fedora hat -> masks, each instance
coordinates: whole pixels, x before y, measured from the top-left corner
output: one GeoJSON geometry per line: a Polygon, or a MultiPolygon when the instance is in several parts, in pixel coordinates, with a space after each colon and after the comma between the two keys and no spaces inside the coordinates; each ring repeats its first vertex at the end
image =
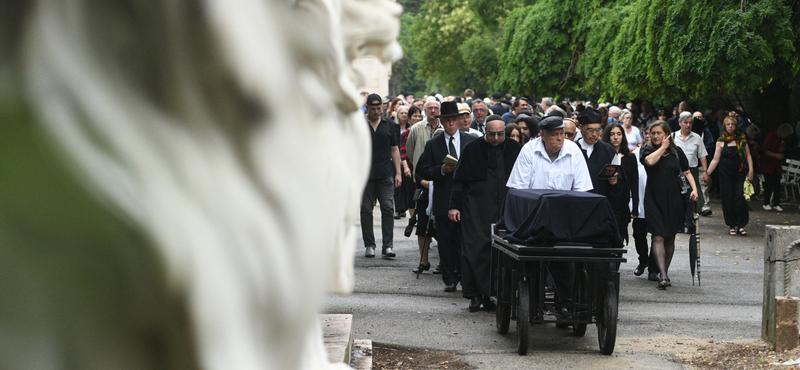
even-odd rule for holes
{"type": "Polygon", "coordinates": [[[457,103],[453,101],[443,102],[441,105],[441,115],[436,115],[433,117],[438,118],[457,116],[460,115],[459,110],[457,103]]]}

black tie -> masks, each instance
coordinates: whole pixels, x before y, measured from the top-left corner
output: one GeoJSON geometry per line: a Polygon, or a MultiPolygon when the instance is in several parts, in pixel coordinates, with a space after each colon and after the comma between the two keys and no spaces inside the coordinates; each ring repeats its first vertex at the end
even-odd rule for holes
{"type": "Polygon", "coordinates": [[[454,158],[458,158],[456,150],[454,143],[454,138],[455,137],[451,136],[449,142],[449,147],[450,155],[454,157],[454,158]]]}

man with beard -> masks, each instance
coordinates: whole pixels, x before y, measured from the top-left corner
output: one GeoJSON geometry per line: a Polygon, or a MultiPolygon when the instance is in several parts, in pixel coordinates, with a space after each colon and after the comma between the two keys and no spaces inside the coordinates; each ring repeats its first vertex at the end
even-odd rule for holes
{"type": "Polygon", "coordinates": [[[461,271],[462,293],[464,298],[470,299],[469,312],[477,312],[482,305],[487,310],[494,309],[494,304],[488,299],[491,292],[490,283],[491,223],[499,220],[501,207],[508,189],[506,185],[511,171],[522,146],[514,140],[504,140],[505,128],[501,116],[493,115],[487,118],[486,135],[481,139],[473,141],[464,148],[461,158],[453,176],[453,185],[450,202],[449,219],[462,225],[461,271]]]}
{"type": "Polygon", "coordinates": [[[439,252],[445,286],[444,290],[448,292],[455,292],[460,279],[459,274],[459,254],[461,242],[461,232],[458,224],[450,220],[448,216],[450,199],[453,181],[453,173],[456,167],[456,163],[445,163],[444,159],[449,155],[458,159],[464,148],[469,142],[476,140],[475,136],[459,131],[458,125],[462,118],[456,102],[443,102],[441,106],[441,114],[434,116],[439,119],[444,129],[444,133],[434,137],[426,142],[424,151],[418,162],[418,169],[423,179],[433,182],[432,207],[432,214],[435,218],[439,252]]]}
{"type": "Polygon", "coordinates": [[[488,114],[488,109],[485,103],[481,100],[475,100],[472,105],[473,120],[470,127],[481,132],[481,133],[485,133],[485,128],[486,118],[488,114]]]}

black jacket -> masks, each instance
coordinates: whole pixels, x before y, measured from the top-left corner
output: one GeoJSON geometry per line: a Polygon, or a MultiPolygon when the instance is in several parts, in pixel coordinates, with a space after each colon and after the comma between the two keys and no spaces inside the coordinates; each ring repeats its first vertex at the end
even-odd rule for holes
{"type": "MultiPolygon", "coordinates": [[[[445,137],[443,134],[434,137],[426,142],[425,148],[418,162],[418,167],[420,170],[423,179],[434,182],[433,201],[433,205],[432,212],[434,216],[448,216],[450,197],[453,181],[453,172],[443,175],[441,171],[443,160],[449,153],[448,145],[445,141],[445,137]]],[[[476,139],[476,137],[472,135],[457,131],[460,136],[460,153],[464,154],[464,148],[467,144],[476,139]]]]}

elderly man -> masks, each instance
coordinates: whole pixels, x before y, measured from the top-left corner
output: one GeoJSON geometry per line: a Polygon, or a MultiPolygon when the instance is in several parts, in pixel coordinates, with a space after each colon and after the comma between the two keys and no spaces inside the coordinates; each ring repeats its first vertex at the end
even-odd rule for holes
{"type": "Polygon", "coordinates": [[[477,312],[482,305],[487,310],[494,309],[494,304],[488,299],[491,292],[490,282],[491,224],[499,219],[501,206],[508,190],[506,184],[512,168],[521,149],[521,145],[514,140],[504,140],[505,126],[501,118],[495,114],[487,118],[486,135],[483,139],[473,141],[465,146],[459,163],[454,173],[449,215],[450,220],[462,224],[461,272],[462,294],[464,298],[470,299],[469,312],[477,312]]]}
{"type": "Polygon", "coordinates": [[[599,176],[602,169],[608,164],[612,163],[612,161],[617,154],[614,148],[609,144],[602,141],[598,140],[602,132],[602,117],[600,113],[592,108],[587,107],[578,117],[579,123],[579,128],[582,133],[582,137],[576,141],[584,153],[593,186],[592,193],[608,196],[611,191],[617,191],[622,190],[618,183],[616,176],[606,179],[599,176]]]}
{"type": "Polygon", "coordinates": [[[543,97],[540,103],[541,109],[541,110],[540,114],[544,115],[547,113],[548,109],[554,105],[554,101],[552,97],[543,97]]]}
{"type": "Polygon", "coordinates": [[[445,133],[434,137],[426,142],[424,151],[419,160],[418,167],[422,178],[429,181],[433,181],[432,208],[432,214],[435,218],[439,252],[443,273],[443,280],[445,284],[445,291],[454,293],[460,280],[459,271],[459,254],[461,242],[461,232],[458,224],[449,219],[450,199],[453,182],[453,173],[456,167],[456,163],[444,162],[445,157],[449,156],[459,159],[464,147],[477,138],[458,130],[458,123],[463,119],[455,102],[443,102],[441,114],[435,116],[440,119],[445,133]]]}
{"type": "MultiPolygon", "coordinates": [[[[507,187],[517,189],[542,189],[588,191],[592,191],[592,180],[589,173],[584,156],[578,146],[570,140],[565,140],[563,121],[561,117],[552,116],[544,118],[539,124],[542,135],[523,147],[518,157],[508,181],[507,187]]],[[[559,263],[550,263],[549,271],[554,280],[557,291],[560,297],[571,297],[571,289],[569,285],[569,280],[573,270],[569,264],[559,263]]]]}
{"type": "MultiPolygon", "coordinates": [[[[691,172],[696,182],[697,189],[700,189],[701,183],[707,183],[709,178],[707,171],[708,163],[706,158],[708,154],[704,142],[700,135],[692,131],[693,125],[693,113],[684,110],[679,116],[680,131],[672,132],[672,139],[675,145],[682,149],[688,161],[691,172]]],[[[692,213],[691,202],[687,200],[687,223],[692,213]]],[[[703,193],[698,190],[698,204],[704,205],[703,193]]]]}
{"type": "Polygon", "coordinates": [[[362,196],[361,209],[361,223],[362,235],[365,246],[365,257],[370,258],[374,257],[376,245],[373,228],[373,210],[376,200],[380,203],[382,236],[382,258],[392,258],[396,256],[393,250],[393,237],[394,219],[393,202],[394,188],[399,187],[402,182],[400,167],[400,155],[395,134],[393,130],[394,123],[381,116],[383,110],[380,96],[376,94],[370,94],[366,101],[367,111],[366,118],[371,129],[372,143],[372,164],[369,178],[362,196]]]}
{"type": "Polygon", "coordinates": [[[481,132],[482,134],[485,133],[485,128],[486,118],[488,114],[488,109],[485,103],[481,100],[474,100],[472,106],[473,120],[471,123],[470,127],[481,132]]]}
{"type": "MultiPolygon", "coordinates": [[[[701,112],[697,111],[693,113],[693,126],[692,131],[696,133],[701,132],[700,134],[709,157],[713,157],[715,146],[715,140],[711,131],[707,124],[705,116],[701,112]]],[[[708,181],[700,181],[700,199],[702,200],[701,215],[704,216],[708,216],[712,215],[712,211],[710,207],[709,186],[710,176],[708,181]]],[[[747,138],[751,138],[749,134],[747,138]]],[[[757,194],[759,189],[756,189],[757,194]]],[[[706,160],[708,163],[708,156],[706,160]]]]}
{"type": "Polygon", "coordinates": [[[467,133],[479,138],[484,136],[484,134],[477,130],[470,127],[471,123],[471,111],[469,107],[466,103],[458,103],[459,114],[460,113],[463,120],[459,124],[459,130],[463,132],[467,133]]]}
{"type": "Polygon", "coordinates": [[[423,152],[426,142],[434,136],[434,132],[441,127],[438,118],[436,118],[440,111],[440,103],[434,99],[425,103],[425,111],[427,115],[427,120],[421,121],[413,125],[410,129],[408,138],[406,142],[406,156],[410,159],[412,166],[412,178],[416,178],[415,177],[418,161],[423,152]]]}
{"type": "Polygon", "coordinates": [[[621,110],[619,107],[615,106],[611,106],[608,110],[608,117],[606,123],[606,124],[611,123],[619,123],[620,121],[621,110]]]}
{"type": "Polygon", "coordinates": [[[528,110],[528,104],[527,99],[520,97],[515,99],[513,103],[513,110],[506,113],[501,116],[504,123],[507,124],[513,121],[521,110],[528,110]]]}
{"type": "Polygon", "coordinates": [[[547,117],[540,122],[541,136],[523,147],[515,164],[507,184],[508,188],[523,189],[543,189],[589,191],[593,189],[592,182],[585,159],[579,147],[573,142],[565,139],[563,120],[559,117],[547,117]]]}

